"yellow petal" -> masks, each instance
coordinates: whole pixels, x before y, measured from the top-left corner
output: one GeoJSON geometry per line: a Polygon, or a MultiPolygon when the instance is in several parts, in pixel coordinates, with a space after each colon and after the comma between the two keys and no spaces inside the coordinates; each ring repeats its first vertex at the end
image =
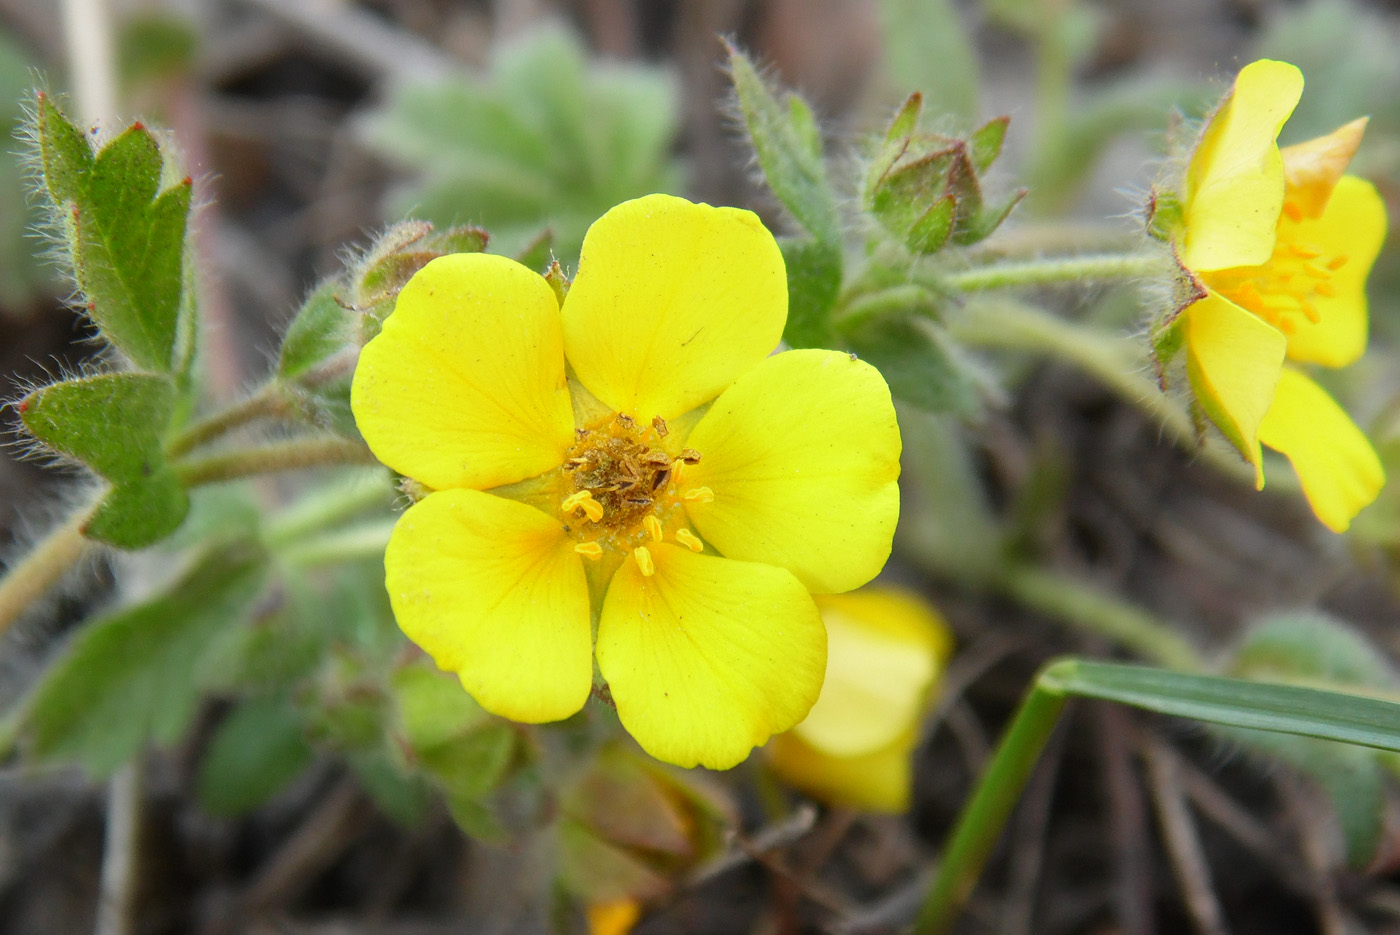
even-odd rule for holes
{"type": "Polygon", "coordinates": [[[920,721],[923,706],[950,645],[946,627],[925,602],[904,592],[873,587],[842,595],[823,595],[817,601],[828,635],[828,663],[821,695],[808,716],[793,732],[814,748],[831,756],[848,757],[870,753],[890,743],[920,721]]]}
{"type": "Polygon", "coordinates": [[[722,393],[685,442],[701,454],[700,462],[686,468],[685,483],[711,488],[712,501],[686,501],[687,512],[702,535],[728,557],[788,567],[812,592],[841,592],[873,579],[887,560],[899,509],[897,480],[901,442],[888,387],[876,369],[846,354],[819,350],[797,350],[776,355],[722,393]]]}
{"type": "Polygon", "coordinates": [[[1283,161],[1276,142],[1278,133],[1301,97],[1304,77],[1294,65],[1261,59],[1240,70],[1232,91],[1209,121],[1188,167],[1184,208],[1184,235],[1181,248],[1182,262],[1196,272],[1262,264],[1272,255],[1276,226],[1284,201],[1283,161]]]}
{"type": "Polygon", "coordinates": [[[912,779],[912,754],[917,744],[918,730],[911,726],[892,742],[878,749],[859,756],[843,757],[832,756],[809,745],[794,731],[774,738],[767,748],[768,759],[776,774],[788,784],[831,805],[888,813],[900,813],[907,810],[910,803],[912,779]]]}
{"type": "Polygon", "coordinates": [[[1282,333],[1253,314],[1213,292],[1186,308],[1187,372],[1196,399],[1210,420],[1256,469],[1256,484],[1263,486],[1262,462],[1257,431],[1272,400],[1286,350],[1286,338],[1282,333]]]}
{"type": "Polygon", "coordinates": [[[668,543],[652,546],[655,573],[644,577],[635,562],[625,562],[613,578],[600,617],[597,646],[598,666],[611,691],[622,724],[648,753],[659,759],[685,767],[732,768],[773,734],[790,729],[806,715],[819,694],[826,661],[826,638],[821,619],[810,596],[793,574],[776,567],[698,554],[668,543]]]}
{"type": "Polygon", "coordinates": [[[1371,443],[1340,406],[1323,389],[1302,373],[1287,367],[1281,375],[1273,404],[1259,429],[1260,441],[1286,455],[1294,466],[1310,506],[1321,521],[1335,532],[1344,532],[1356,514],[1375,499],[1385,482],[1384,470],[1371,443]]]}
{"type": "Polygon", "coordinates": [[[1345,172],[1360,144],[1369,118],[1363,117],[1352,121],[1327,135],[1281,149],[1286,185],[1286,199],[1305,216],[1315,218],[1323,212],[1335,186],[1345,172]]]}
{"type": "Polygon", "coordinates": [[[641,908],[639,902],[632,898],[625,897],[611,901],[591,904],[587,907],[586,914],[589,935],[628,935],[635,926],[641,915],[641,908]]]}
{"type": "Polygon", "coordinates": [[[1280,223],[1280,239],[1320,246],[1330,258],[1345,257],[1345,262],[1328,280],[1333,296],[1316,295],[1311,299],[1320,317],[1315,325],[1298,316],[1296,330],[1288,339],[1288,356],[1292,359],[1336,368],[1356,361],[1365,351],[1368,332],[1368,309],[1364,283],[1386,237],[1387,217],[1384,201],[1371,183],[1353,176],[1344,176],[1337,183],[1321,217],[1295,223],[1286,219],[1280,223]]]}
{"type": "Polygon", "coordinates": [[[563,308],[565,350],[579,381],[609,407],[649,421],[657,415],[669,420],[713,398],[732,381],[761,362],[778,344],[786,320],[787,292],[784,262],[774,239],[752,212],[697,204],[667,195],[652,195],[617,205],[592,225],[584,241],[579,269],[563,308]]]}
{"type": "Polygon", "coordinates": [[[399,627],[444,669],[457,672],[468,692],[487,710],[512,720],[533,723],[559,720],[579,711],[592,688],[589,597],[581,560],[555,518],[523,504],[470,489],[435,492],[410,508],[396,523],[385,554],[386,585],[399,627]]]}
{"type": "Polygon", "coordinates": [[[487,254],[459,254],[436,258],[410,279],[379,334],[364,347],[354,377],[351,400],[356,423],[376,456],[390,467],[434,489],[459,487],[484,488],[519,481],[556,467],[573,441],[573,417],[566,385],[558,304],[544,279],[511,259],[487,254]]]}

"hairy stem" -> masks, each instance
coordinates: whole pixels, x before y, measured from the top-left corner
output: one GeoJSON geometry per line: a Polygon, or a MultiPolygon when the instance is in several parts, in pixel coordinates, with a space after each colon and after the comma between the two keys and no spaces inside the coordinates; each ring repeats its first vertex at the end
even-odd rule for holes
{"type": "Polygon", "coordinates": [[[1171,258],[1160,252],[1143,253],[1112,253],[1029,261],[1000,262],[959,271],[938,273],[922,272],[917,276],[945,290],[972,292],[1050,284],[1166,277],[1172,274],[1171,258]]]}
{"type": "Polygon", "coordinates": [[[235,429],[260,419],[281,417],[289,411],[288,401],[279,384],[274,382],[266,385],[256,394],[190,425],[172,439],[167,446],[167,454],[171,457],[178,457],[235,429]]]}
{"type": "Polygon", "coordinates": [[[30,552],[11,566],[0,580],[0,633],[4,632],[35,601],[45,594],[93,545],[82,536],[82,530],[92,512],[93,504],[88,503],[73,513],[65,522],[51,530],[30,552]]]}
{"type": "Polygon", "coordinates": [[[255,446],[186,460],[174,466],[181,483],[187,487],[232,480],[276,471],[346,464],[376,464],[376,460],[367,447],[360,443],[333,437],[298,439],[255,446]]]}

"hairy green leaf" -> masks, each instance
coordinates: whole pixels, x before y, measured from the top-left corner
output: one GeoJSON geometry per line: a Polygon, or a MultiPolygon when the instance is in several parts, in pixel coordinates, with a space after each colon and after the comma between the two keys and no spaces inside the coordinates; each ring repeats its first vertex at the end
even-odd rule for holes
{"type": "Polygon", "coordinates": [[[258,698],[243,703],[221,723],[200,766],[196,787],[201,804],[210,813],[222,816],[237,816],[252,810],[267,801],[310,765],[314,753],[304,737],[304,725],[300,714],[287,700],[279,698],[258,698]]]}

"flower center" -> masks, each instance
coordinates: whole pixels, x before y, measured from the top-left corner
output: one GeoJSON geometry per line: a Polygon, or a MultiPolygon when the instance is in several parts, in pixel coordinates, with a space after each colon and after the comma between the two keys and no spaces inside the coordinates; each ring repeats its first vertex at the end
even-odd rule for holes
{"type": "Polygon", "coordinates": [[[1207,274],[1204,278],[1210,288],[1263,319],[1288,335],[1295,334],[1301,320],[1316,325],[1321,319],[1316,303],[1318,297],[1330,298],[1337,295],[1333,277],[1350,260],[1346,254],[1329,255],[1317,245],[1296,238],[1288,228],[1303,218],[1300,209],[1291,202],[1284,206],[1285,219],[1280,222],[1275,249],[1270,259],[1260,266],[1229,269],[1207,274]]]}
{"type": "Polygon", "coordinates": [[[683,477],[685,466],[699,462],[700,453],[688,448],[673,457],[660,446],[660,440],[670,434],[664,420],[656,416],[648,427],[640,427],[632,417],[618,413],[608,421],[586,429],[576,429],[577,439],[566,455],[562,468],[569,492],[558,505],[567,532],[577,540],[575,551],[594,560],[611,551],[632,555],[644,576],[654,574],[655,567],[648,545],[669,537],[698,553],[705,548],[699,537],[683,525],[684,513],[679,508],[684,501],[712,501],[713,494],[708,487],[684,487],[683,477]]]}

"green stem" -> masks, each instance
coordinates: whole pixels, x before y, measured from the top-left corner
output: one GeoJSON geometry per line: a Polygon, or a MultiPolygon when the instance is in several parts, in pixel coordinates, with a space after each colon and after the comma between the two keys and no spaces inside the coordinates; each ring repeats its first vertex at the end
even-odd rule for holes
{"type": "Polygon", "coordinates": [[[1175,632],[1170,625],[1132,604],[1118,600],[1095,588],[1026,564],[1012,564],[1003,570],[994,583],[1008,596],[1026,606],[1086,632],[1101,636],[1147,660],[1176,671],[1200,672],[1205,670],[1205,663],[1194,646],[1175,632]]]}
{"type": "Polygon", "coordinates": [[[344,464],[377,464],[372,453],[363,444],[337,438],[316,438],[307,440],[297,439],[220,453],[176,463],[174,468],[182,484],[187,487],[232,480],[275,471],[344,464]]]}
{"type": "Polygon", "coordinates": [[[32,550],[9,569],[0,581],[0,633],[4,633],[25,610],[45,593],[78,561],[92,544],[82,536],[82,530],[91,514],[95,504],[91,503],[76,511],[62,524],[51,530],[32,550]]]}
{"type": "Polygon", "coordinates": [[[359,559],[382,558],[391,532],[397,520],[391,519],[362,524],[302,540],[282,550],[281,556],[288,564],[302,568],[321,566],[359,559]]]}
{"type": "Polygon", "coordinates": [[[894,317],[915,313],[932,317],[936,313],[937,305],[933,294],[924,286],[912,283],[905,283],[854,296],[835,312],[832,323],[841,331],[849,332],[872,319],[887,316],[894,317]]]}
{"type": "Polygon", "coordinates": [[[947,291],[972,292],[1050,284],[1155,278],[1165,278],[1173,275],[1172,261],[1162,252],[1144,253],[1110,253],[1030,261],[1001,262],[960,271],[935,273],[921,272],[919,278],[929,278],[930,284],[947,291]]]}
{"type": "Polygon", "coordinates": [[[254,395],[190,425],[172,439],[167,446],[167,455],[176,458],[237,428],[262,418],[276,418],[285,415],[289,409],[288,401],[279,384],[275,382],[266,385],[254,395]]]}
{"type": "Polygon", "coordinates": [[[1037,679],[1026,696],[955,826],[933,884],[924,901],[914,926],[915,935],[940,935],[949,929],[971,892],[994,846],[1065,706],[1067,699],[1062,693],[1046,689],[1037,679]]]}

